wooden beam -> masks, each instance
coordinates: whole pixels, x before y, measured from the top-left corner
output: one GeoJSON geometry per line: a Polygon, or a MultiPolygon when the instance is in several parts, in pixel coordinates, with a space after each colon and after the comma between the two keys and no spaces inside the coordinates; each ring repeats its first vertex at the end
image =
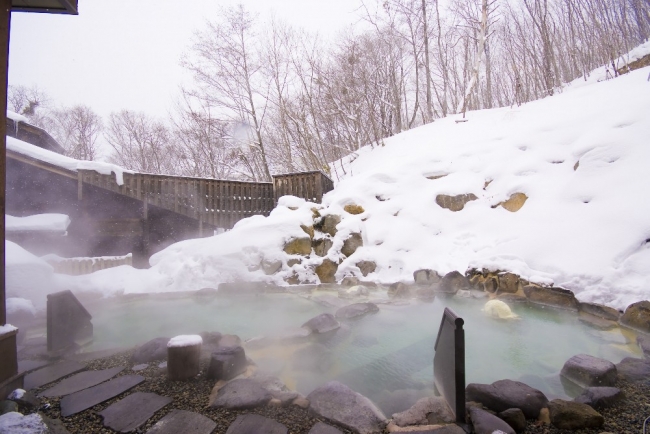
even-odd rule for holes
{"type": "MultiPolygon", "coordinates": [[[[0,86],[1,90],[0,101],[0,113],[6,117],[7,105],[8,69],[11,11],[11,0],[0,0],[0,86]]],[[[4,217],[5,213],[6,167],[6,122],[2,121],[0,124],[0,142],[2,146],[0,153],[0,209],[4,217]]],[[[5,244],[3,241],[0,250],[0,325],[6,324],[6,304],[5,281],[5,244]]],[[[5,219],[3,216],[0,226],[0,234],[4,241],[5,235],[5,219]]]]}

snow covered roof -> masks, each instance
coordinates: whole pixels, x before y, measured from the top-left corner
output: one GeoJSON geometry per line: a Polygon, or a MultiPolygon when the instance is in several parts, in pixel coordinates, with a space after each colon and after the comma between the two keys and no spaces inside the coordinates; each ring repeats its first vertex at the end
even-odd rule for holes
{"type": "Polygon", "coordinates": [[[73,172],[80,170],[93,170],[101,174],[108,175],[114,172],[118,185],[123,185],[123,173],[135,173],[114,164],[96,161],[88,161],[78,160],[55,153],[30,144],[10,136],[7,136],[7,150],[13,152],[20,154],[29,158],[50,164],[67,170],[73,172]]]}
{"type": "Polygon", "coordinates": [[[51,214],[41,214],[23,217],[16,217],[9,215],[5,215],[5,227],[7,232],[44,232],[65,233],[71,221],[67,215],[50,213],[51,214]]]}

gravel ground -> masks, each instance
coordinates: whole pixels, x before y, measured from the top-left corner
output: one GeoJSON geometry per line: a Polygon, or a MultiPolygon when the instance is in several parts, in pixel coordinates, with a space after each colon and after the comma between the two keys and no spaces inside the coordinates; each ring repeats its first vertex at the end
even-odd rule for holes
{"type": "MultiPolygon", "coordinates": [[[[158,363],[151,363],[147,369],[135,373],[129,369],[134,365],[130,360],[132,350],[116,355],[88,362],[87,367],[90,371],[120,366],[128,367],[117,376],[137,374],[145,377],[146,381],[117,397],[75,415],[61,419],[71,434],[108,433],[115,434],[113,430],[103,427],[101,416],[96,414],[115,402],[134,392],[152,392],[172,398],[174,401],[153,415],[136,433],[144,433],[173,408],[197,412],[211,418],[218,424],[213,434],[223,434],[239,414],[254,413],[268,417],[285,425],[291,434],[306,433],[321,419],[312,417],[307,410],[293,405],[281,408],[269,407],[237,411],[208,408],[208,398],[215,381],[199,377],[193,380],[176,382],[168,381],[165,373],[158,367],[158,363]]],[[[42,412],[50,418],[60,419],[59,398],[49,398],[42,401],[49,403],[52,407],[42,412]]],[[[54,384],[50,384],[34,391],[38,393],[54,384]]],[[[202,373],[206,370],[206,366],[202,366],[202,373]]]]}
{"type": "MultiPolygon", "coordinates": [[[[66,428],[72,433],[114,433],[114,431],[103,427],[101,417],[96,414],[115,402],[136,391],[151,392],[173,398],[173,402],[156,413],[135,433],[144,433],[173,408],[192,411],[203,414],[218,423],[214,433],[225,433],[228,427],[240,414],[255,413],[271,418],[285,425],[291,434],[306,433],[320,420],[312,416],[306,410],[293,405],[279,408],[269,407],[237,411],[208,408],[208,398],[215,381],[199,377],[191,381],[177,382],[168,381],[164,371],[159,368],[157,363],[151,363],[147,369],[136,372],[129,370],[134,364],[129,360],[133,351],[127,351],[112,356],[88,362],[87,367],[90,371],[120,366],[128,367],[117,376],[136,374],[144,376],[146,381],[121,395],[87,410],[67,418],[61,419],[66,428]]],[[[599,411],[605,417],[605,425],[599,429],[589,429],[573,431],[562,430],[549,426],[539,426],[530,420],[524,433],[537,434],[600,434],[604,433],[621,434],[641,434],[644,419],[650,415],[650,378],[644,382],[638,383],[619,382],[617,386],[625,392],[625,399],[614,407],[599,411]]],[[[43,411],[49,418],[60,419],[59,398],[50,398],[43,401],[50,404],[50,408],[43,411]]],[[[34,391],[38,393],[54,384],[50,384],[34,391]]],[[[207,366],[202,366],[203,373],[207,366]]]]}

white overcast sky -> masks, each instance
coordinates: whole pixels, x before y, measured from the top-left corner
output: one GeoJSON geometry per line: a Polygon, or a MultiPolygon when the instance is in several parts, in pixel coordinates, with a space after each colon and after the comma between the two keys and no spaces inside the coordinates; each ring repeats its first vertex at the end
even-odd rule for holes
{"type": "Polygon", "coordinates": [[[241,3],[265,20],[273,15],[291,24],[318,31],[325,37],[334,36],[343,28],[357,21],[360,0],[243,0],[239,2],[224,0],[79,0],[79,16],[27,13],[13,13],[11,25],[9,85],[36,85],[50,96],[57,105],[87,104],[105,118],[110,112],[125,109],[142,111],[155,116],[165,117],[169,112],[180,84],[186,77],[179,63],[181,56],[188,48],[195,31],[203,28],[206,21],[218,16],[220,6],[241,3]]]}

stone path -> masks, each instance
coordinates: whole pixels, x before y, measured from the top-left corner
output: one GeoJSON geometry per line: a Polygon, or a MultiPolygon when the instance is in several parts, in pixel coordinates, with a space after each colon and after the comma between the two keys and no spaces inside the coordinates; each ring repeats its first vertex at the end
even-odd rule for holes
{"type": "Polygon", "coordinates": [[[40,393],[39,396],[44,397],[55,397],[67,395],[86,389],[104,382],[115,376],[120,372],[125,369],[123,366],[114,368],[97,371],[87,371],[79,373],[62,381],[55,386],[40,393]]]}
{"type": "Polygon", "coordinates": [[[50,364],[50,362],[41,360],[18,360],[18,372],[29,372],[45,366],[50,364]]]}
{"type": "Polygon", "coordinates": [[[287,427],[269,418],[255,414],[245,414],[237,417],[235,421],[231,424],[225,434],[257,434],[261,433],[268,434],[287,434],[288,430],[287,427]]]}
{"type": "Polygon", "coordinates": [[[98,385],[64,397],[60,402],[61,410],[61,416],[66,417],[78,413],[123,393],[141,383],[145,381],[145,377],[138,375],[125,375],[98,385]]]}
{"type": "Polygon", "coordinates": [[[98,414],[104,418],[103,425],[121,433],[124,433],[132,431],[143,425],[155,413],[162,408],[172,402],[171,398],[161,396],[154,393],[136,392],[111,405],[98,414]]]}
{"type": "Polygon", "coordinates": [[[26,375],[24,379],[24,388],[27,390],[37,388],[55,381],[71,374],[81,371],[85,369],[85,365],[75,361],[65,361],[42,368],[26,375]]]}
{"type": "Polygon", "coordinates": [[[188,411],[174,409],[155,424],[146,434],[175,434],[179,433],[190,434],[210,434],[216,428],[217,423],[207,417],[200,414],[188,411]]]}

